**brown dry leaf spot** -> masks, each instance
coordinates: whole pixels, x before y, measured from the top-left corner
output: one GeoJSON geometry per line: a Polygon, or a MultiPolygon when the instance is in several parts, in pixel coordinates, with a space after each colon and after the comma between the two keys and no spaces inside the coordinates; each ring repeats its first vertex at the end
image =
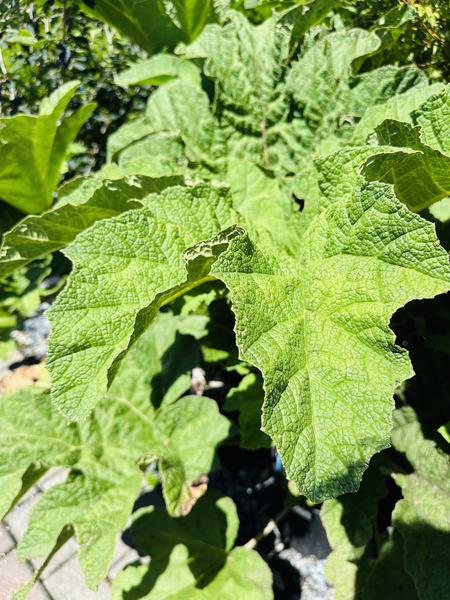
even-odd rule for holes
{"type": "Polygon", "coordinates": [[[187,493],[188,497],[182,505],[180,509],[180,516],[186,516],[191,510],[196,502],[200,498],[206,493],[208,486],[208,476],[201,476],[198,481],[191,485],[187,487],[187,493]]]}

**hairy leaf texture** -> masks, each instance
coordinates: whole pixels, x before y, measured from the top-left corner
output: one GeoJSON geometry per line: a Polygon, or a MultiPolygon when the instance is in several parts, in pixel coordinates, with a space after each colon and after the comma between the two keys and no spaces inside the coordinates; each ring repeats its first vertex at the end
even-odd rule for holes
{"type": "Polygon", "coordinates": [[[449,290],[450,270],[446,254],[436,241],[433,226],[408,211],[395,197],[390,187],[379,184],[368,184],[356,189],[353,199],[334,203],[313,220],[303,239],[295,260],[282,253],[265,252],[242,239],[234,241],[240,248],[235,259],[232,253],[220,257],[214,271],[229,288],[236,318],[236,334],[241,357],[261,369],[265,383],[266,398],[263,410],[263,430],[272,437],[281,454],[288,476],[296,481],[302,493],[317,501],[355,490],[371,455],[389,445],[393,391],[400,382],[413,374],[406,352],[395,345],[388,323],[394,311],[414,297],[425,297],[449,290]]]}
{"type": "Polygon", "coordinates": [[[238,520],[235,507],[230,497],[216,498],[212,493],[200,499],[190,514],[185,518],[171,519],[162,509],[154,508],[144,510],[134,522],[133,529],[140,552],[151,554],[151,565],[129,566],[116,577],[113,587],[113,599],[140,599],[155,600],[164,598],[201,600],[228,597],[238,600],[271,600],[273,596],[270,569],[256,551],[233,546],[238,527],[238,520]]]}
{"type": "Polygon", "coordinates": [[[369,158],[365,165],[364,174],[369,179],[376,179],[394,184],[395,192],[398,198],[415,211],[419,211],[450,195],[450,156],[442,153],[420,142],[420,128],[395,121],[385,120],[375,131],[380,144],[390,145],[397,150],[391,151],[387,154],[380,153],[369,158]]]}
{"type": "Polygon", "coordinates": [[[182,183],[179,178],[162,178],[157,179],[149,178],[120,179],[113,181],[92,178],[80,183],[77,190],[73,190],[71,194],[63,197],[56,207],[40,215],[30,215],[22,220],[3,235],[0,251],[0,279],[7,277],[17,269],[36,259],[44,257],[67,246],[80,233],[99,220],[112,217],[130,209],[139,207],[138,199],[151,193],[159,191],[169,186],[182,183]]]}
{"type": "Polygon", "coordinates": [[[59,88],[49,97],[42,101],[38,115],[20,115],[0,118],[0,197],[14,207],[25,213],[40,213],[50,208],[54,192],[57,186],[63,164],[70,146],[84,122],[88,119],[95,107],[96,103],[90,103],[83,106],[69,116],[63,119],[63,114],[80,82],[74,81],[65,84],[59,88]]]}
{"type": "Polygon", "coordinates": [[[11,504],[22,487],[22,478],[30,465],[43,459],[47,466],[66,465],[72,465],[79,457],[79,439],[75,427],[68,425],[58,412],[52,410],[47,398],[27,389],[9,394],[0,398],[0,424],[2,440],[2,445],[0,451],[0,516],[3,517],[8,511],[11,504]]]}
{"type": "Polygon", "coordinates": [[[75,266],[73,274],[49,314],[52,327],[48,365],[53,381],[52,394],[59,408],[70,418],[86,417],[106,392],[110,367],[128,345],[135,329],[152,320],[162,306],[196,285],[211,278],[209,271],[217,257],[241,231],[232,225],[235,220],[226,189],[201,186],[193,188],[172,187],[159,195],[150,196],[147,208],[130,211],[116,218],[98,222],[86,232],[81,234],[67,252],[75,266]]]}
{"type": "Polygon", "coordinates": [[[425,144],[450,156],[450,85],[447,85],[446,89],[440,93],[429,98],[423,105],[413,112],[413,122],[421,127],[421,141],[425,144]]]}
{"type": "MultiPolygon", "coordinates": [[[[230,10],[225,25],[209,24],[192,44],[178,49],[185,59],[204,60],[203,72],[214,84],[214,95],[182,77],[164,85],[149,98],[145,115],[137,121],[127,124],[112,135],[108,143],[109,157],[120,160],[128,148],[157,133],[175,136],[182,141],[190,169],[203,175],[226,174],[228,159],[232,157],[245,160],[273,170],[277,174],[288,175],[305,169],[312,153],[327,154],[338,149],[343,142],[351,139],[355,123],[373,106],[382,107],[396,94],[400,96],[408,94],[408,90],[428,90],[426,78],[413,67],[384,67],[358,75],[355,60],[380,49],[380,41],[376,34],[359,29],[331,33],[314,42],[297,60],[292,61],[289,54],[292,25],[287,19],[274,16],[255,27],[242,14],[230,10]]],[[[427,96],[423,91],[420,101],[410,106],[409,110],[418,107],[427,96]]],[[[179,165],[175,163],[173,172],[178,173],[179,165]]]]}
{"type": "Polygon", "coordinates": [[[271,436],[280,451],[288,476],[296,481],[303,494],[317,501],[357,489],[362,474],[372,454],[389,445],[393,406],[392,395],[397,384],[413,375],[407,353],[396,345],[388,323],[394,311],[413,298],[434,296],[450,289],[450,269],[445,251],[438,244],[432,225],[410,212],[394,195],[390,185],[357,182],[353,194],[336,200],[314,218],[293,252],[253,236],[251,224],[248,238],[232,223],[243,222],[230,208],[228,196],[215,187],[173,188],[148,199],[146,208],[95,224],[85,235],[81,234],[68,252],[76,267],[51,313],[52,333],[49,366],[54,381],[53,396],[58,406],[73,418],[84,417],[106,392],[109,371],[120,352],[125,351],[132,337],[149,324],[158,307],[208,279],[218,278],[228,286],[236,319],[236,335],[241,358],[262,370],[266,395],[263,411],[263,430],[271,436]]]}
{"type": "Polygon", "coordinates": [[[411,122],[411,113],[422,105],[429,98],[433,97],[444,89],[443,83],[436,83],[426,86],[418,86],[397,95],[394,95],[384,103],[375,105],[368,108],[357,125],[355,126],[351,142],[355,145],[364,143],[367,138],[377,126],[381,124],[384,120],[389,119],[407,122],[411,122]]]}

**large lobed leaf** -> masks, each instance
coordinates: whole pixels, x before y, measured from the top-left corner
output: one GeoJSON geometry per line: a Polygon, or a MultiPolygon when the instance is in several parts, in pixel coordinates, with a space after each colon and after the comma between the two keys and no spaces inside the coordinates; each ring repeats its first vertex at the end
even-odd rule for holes
{"type": "Polygon", "coordinates": [[[236,319],[236,335],[241,357],[262,370],[266,395],[263,411],[263,430],[272,437],[281,454],[288,476],[296,481],[302,493],[317,501],[355,490],[372,454],[389,445],[393,389],[412,374],[407,352],[396,346],[388,324],[394,311],[414,297],[429,297],[449,289],[450,269],[447,256],[436,240],[433,226],[412,213],[396,199],[389,185],[356,182],[355,191],[323,209],[312,221],[295,249],[288,253],[281,245],[248,238],[232,224],[240,221],[229,205],[228,196],[217,187],[171,188],[158,197],[149,197],[146,208],[95,224],[86,235],[79,236],[68,252],[75,261],[75,271],[51,312],[52,332],[49,366],[54,381],[53,396],[58,406],[72,418],[84,417],[106,392],[108,376],[117,357],[151,320],[156,308],[207,279],[218,278],[228,286],[236,319]]]}
{"type": "Polygon", "coordinates": [[[387,185],[369,184],[357,188],[352,199],[334,203],[311,222],[294,260],[279,251],[264,252],[243,238],[235,241],[236,255],[220,257],[213,272],[229,287],[236,320],[236,334],[241,357],[261,369],[264,378],[266,395],[263,411],[263,430],[272,437],[281,454],[288,476],[296,481],[303,493],[316,501],[357,489],[361,475],[371,455],[389,445],[393,391],[401,381],[411,376],[411,367],[406,352],[395,345],[388,323],[394,311],[414,297],[425,297],[448,291],[450,282],[450,269],[447,256],[436,240],[433,227],[401,205],[387,185]]]}

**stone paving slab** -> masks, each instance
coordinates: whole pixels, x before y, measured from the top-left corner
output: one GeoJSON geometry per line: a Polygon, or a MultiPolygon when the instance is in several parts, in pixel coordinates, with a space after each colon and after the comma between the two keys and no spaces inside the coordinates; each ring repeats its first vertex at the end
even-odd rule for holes
{"type": "Polygon", "coordinates": [[[44,491],[56,485],[63,483],[66,479],[68,475],[70,470],[65,468],[59,468],[55,469],[51,469],[38,481],[37,486],[38,490],[44,491]]]}
{"type": "Polygon", "coordinates": [[[40,498],[41,494],[38,488],[34,486],[5,518],[4,521],[10,533],[15,540],[21,540],[25,533],[32,508],[37,504],[40,498]]]}
{"type": "Polygon", "coordinates": [[[137,551],[131,548],[127,547],[127,551],[122,555],[114,559],[108,574],[108,578],[111,582],[123,568],[128,565],[138,560],[139,558],[137,551]]]}
{"type": "Polygon", "coordinates": [[[107,581],[103,581],[96,592],[88,589],[84,581],[84,577],[77,557],[73,556],[50,575],[44,578],[44,584],[50,595],[55,600],[111,600],[111,584],[107,581]]]}
{"type": "Polygon", "coordinates": [[[0,561],[15,545],[14,541],[5,526],[0,524],[0,561]]]}
{"type": "MultiPolygon", "coordinates": [[[[29,564],[19,562],[15,548],[13,548],[9,553],[0,558],[0,600],[11,600],[13,593],[23,584],[28,582],[31,578],[33,574],[33,570],[29,564]]],[[[28,600],[48,600],[51,598],[47,593],[41,582],[37,582],[28,596],[28,600]]]]}

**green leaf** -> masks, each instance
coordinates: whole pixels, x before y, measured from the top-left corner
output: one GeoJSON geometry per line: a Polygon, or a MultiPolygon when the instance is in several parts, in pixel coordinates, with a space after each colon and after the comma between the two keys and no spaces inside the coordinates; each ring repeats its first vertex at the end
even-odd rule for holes
{"type": "Polygon", "coordinates": [[[237,533],[238,521],[235,507],[230,498],[216,498],[212,493],[200,499],[190,514],[185,518],[170,519],[165,512],[157,508],[148,509],[134,522],[133,529],[140,552],[149,552],[152,558],[149,566],[130,566],[120,573],[113,583],[113,600],[125,598],[132,599],[144,598],[150,600],[161,598],[181,599],[188,598],[193,599],[222,598],[225,594],[238,600],[271,600],[273,596],[270,569],[255,551],[242,548],[232,548],[237,533]]]}
{"type": "Polygon", "coordinates": [[[269,177],[257,166],[242,160],[237,160],[230,158],[228,162],[227,180],[230,186],[234,208],[245,218],[246,228],[256,240],[268,245],[278,245],[292,254],[299,243],[301,235],[301,223],[300,214],[288,191],[281,188],[279,180],[269,177]]]}
{"type": "Polygon", "coordinates": [[[159,88],[156,93],[152,94],[146,108],[145,119],[151,126],[153,133],[168,132],[181,138],[185,145],[186,154],[190,161],[208,163],[214,159],[211,155],[215,129],[213,116],[209,109],[209,101],[207,95],[198,87],[189,82],[181,80],[175,80],[159,88]]]}
{"type": "MultiPolygon", "coordinates": [[[[118,159],[131,145],[143,168],[145,164],[144,155],[148,153],[153,169],[156,140],[150,140],[157,132],[178,137],[185,145],[185,158],[190,168],[202,176],[221,173],[225,180],[229,157],[254,163],[283,176],[301,172],[309,165],[312,153],[328,154],[338,149],[344,140],[351,137],[354,123],[371,105],[385,102],[395,94],[426,85],[427,80],[417,69],[410,67],[385,67],[357,76],[351,72],[355,59],[379,47],[379,38],[374,34],[358,29],[333,33],[312,42],[310,47],[298,61],[289,63],[289,42],[293,26],[289,14],[275,15],[255,27],[242,14],[231,10],[223,28],[216,24],[207,25],[196,41],[177,50],[185,58],[197,62],[204,58],[203,72],[214,84],[214,94],[206,93],[198,86],[182,80],[172,81],[150,96],[145,116],[123,126],[109,140],[109,157],[118,159]],[[142,141],[147,138],[150,142],[145,147],[142,141]]],[[[175,168],[171,173],[178,173],[182,157],[177,153],[175,168]]]]}
{"type": "Polygon", "coordinates": [[[384,477],[374,468],[367,470],[363,477],[360,488],[355,494],[347,494],[336,499],[328,500],[322,505],[321,514],[321,519],[326,531],[329,542],[332,548],[332,552],[327,559],[326,568],[327,581],[334,585],[335,600],[347,600],[358,597],[358,562],[363,556],[367,545],[373,534],[374,521],[376,520],[378,500],[386,495],[387,491],[384,477]]]}
{"type": "Polygon", "coordinates": [[[364,167],[364,174],[368,179],[384,181],[393,184],[397,197],[401,200],[413,211],[419,211],[450,195],[450,157],[420,142],[420,129],[409,124],[391,120],[387,120],[375,129],[378,142],[383,145],[399,149],[394,152],[375,154],[368,159],[364,167]]]}
{"type": "Polygon", "coordinates": [[[61,118],[80,82],[74,81],[62,86],[41,103],[40,113],[36,115],[19,115],[0,119],[0,197],[14,207],[25,213],[36,213],[43,212],[51,206],[53,194],[56,189],[65,157],[80,127],[89,117],[96,105],[92,103],[85,105],[66,119],[61,118]]]}
{"type": "MultiPolygon", "coordinates": [[[[320,24],[331,11],[343,4],[343,0],[316,0],[307,3],[311,5],[305,14],[302,5],[305,2],[299,2],[300,6],[293,9],[292,12],[294,16],[294,23],[291,35],[290,46],[292,55],[294,52],[298,41],[303,37],[306,32],[316,25],[320,24]]],[[[288,12],[289,19],[291,16],[288,12]]]]}
{"type": "Polygon", "coordinates": [[[48,396],[31,387],[1,397],[0,434],[5,443],[0,458],[1,480],[2,484],[0,504],[4,513],[19,493],[26,470],[34,463],[44,466],[42,473],[50,466],[65,466],[75,470],[66,482],[47,491],[33,510],[26,533],[19,545],[18,554],[21,559],[46,557],[51,551],[66,525],[73,525],[80,545],[80,560],[89,586],[94,587],[105,577],[113,554],[117,535],[126,522],[141,483],[141,474],[131,460],[112,448],[93,446],[89,437],[85,440],[83,431],[74,425],[70,425],[50,404],[48,396]]]}
{"type": "Polygon", "coordinates": [[[58,407],[70,418],[86,417],[106,392],[109,369],[129,343],[135,329],[137,333],[154,318],[159,308],[200,283],[211,279],[209,271],[217,257],[241,231],[232,226],[234,220],[229,197],[224,189],[200,186],[192,188],[173,187],[149,198],[148,208],[130,211],[114,219],[97,222],[86,232],[79,235],[67,252],[74,264],[74,270],[67,285],[50,311],[49,316],[52,325],[48,366],[53,381],[52,396],[58,407]]]}
{"type": "Polygon", "coordinates": [[[227,411],[239,411],[240,447],[251,450],[263,447],[270,447],[270,438],[261,431],[261,411],[264,398],[264,393],[262,379],[252,372],[245,376],[237,387],[231,389],[227,396],[224,408],[227,411]]]}
{"type": "Polygon", "coordinates": [[[116,359],[128,346],[131,336],[147,326],[158,307],[215,276],[229,288],[236,319],[236,334],[241,358],[262,370],[266,395],[263,411],[263,429],[275,440],[290,478],[295,480],[302,493],[317,501],[355,490],[372,454],[389,445],[393,391],[399,383],[413,374],[406,352],[396,346],[388,323],[393,313],[414,297],[429,297],[449,289],[450,275],[447,254],[438,244],[432,225],[407,210],[395,197],[389,185],[372,183],[357,187],[353,195],[336,201],[314,218],[292,256],[277,245],[256,245],[235,228],[219,233],[238,220],[229,207],[227,195],[214,188],[170,189],[148,201],[148,208],[131,211],[115,219],[99,222],[85,235],[81,234],[68,252],[76,267],[50,315],[53,327],[49,364],[53,380],[53,397],[58,406],[73,418],[85,415],[106,392],[108,372],[116,359]]]}
{"type": "Polygon", "coordinates": [[[229,426],[228,420],[220,415],[216,403],[204,397],[190,396],[166,407],[156,418],[156,433],[159,444],[158,452],[159,458],[159,467],[163,483],[163,490],[168,512],[176,516],[187,514],[195,500],[192,496],[191,486],[201,474],[207,474],[212,466],[215,448],[221,441],[227,437],[229,426]]]}
{"type": "Polygon", "coordinates": [[[450,154],[450,87],[448,84],[446,89],[439,94],[431,97],[419,108],[413,112],[413,121],[421,127],[421,141],[425,144],[443,153],[450,154]]]}
{"type": "Polygon", "coordinates": [[[271,252],[254,246],[244,238],[236,239],[230,252],[220,257],[212,273],[227,284],[236,318],[236,335],[241,358],[259,368],[263,374],[266,397],[263,409],[263,430],[271,436],[281,455],[288,477],[296,482],[301,492],[317,502],[356,489],[371,455],[389,445],[394,388],[413,373],[405,351],[395,345],[389,322],[393,312],[414,297],[425,297],[449,290],[450,272],[447,255],[438,243],[432,225],[407,210],[396,198],[387,185],[369,184],[356,189],[353,199],[333,203],[310,223],[295,260],[273,247],[271,252]],[[427,261],[423,260],[423,248],[430,252],[427,261]]]}
{"type": "Polygon", "coordinates": [[[191,62],[183,59],[179,57],[167,54],[159,54],[130,66],[129,68],[119,74],[117,78],[117,83],[124,87],[136,85],[160,85],[174,79],[179,78],[190,82],[195,85],[200,85],[200,73],[197,67],[191,62]]]}
{"type": "Polygon", "coordinates": [[[125,526],[141,484],[141,476],[138,469],[130,469],[129,461],[123,460],[111,451],[107,462],[98,461],[95,466],[95,474],[70,477],[65,483],[55,486],[46,492],[32,512],[26,533],[18,547],[19,558],[38,558],[46,555],[51,551],[64,527],[68,524],[72,525],[79,545],[79,558],[88,586],[94,589],[106,575],[112,560],[117,537],[121,529],[125,526]]]}
{"type": "MultiPolygon", "coordinates": [[[[419,600],[413,580],[405,570],[404,557],[404,545],[400,534],[394,529],[388,536],[386,540],[379,549],[377,558],[361,565],[357,578],[357,600],[363,600],[397,600],[419,600]]],[[[353,599],[351,595],[348,600],[353,599]]]]}
{"type": "Polygon", "coordinates": [[[27,388],[0,397],[0,425],[2,444],[0,451],[0,476],[2,484],[0,488],[0,517],[4,516],[21,487],[23,477],[30,464],[40,461],[48,467],[60,465],[69,466],[75,463],[79,456],[80,449],[79,440],[76,429],[65,421],[58,412],[52,410],[47,398],[40,389],[27,388]]]}
{"type": "Polygon", "coordinates": [[[412,88],[424,88],[428,86],[428,82],[426,77],[423,72],[412,66],[399,67],[395,67],[391,65],[387,65],[377,69],[359,74],[355,81],[353,86],[345,91],[343,102],[346,112],[357,117],[362,117],[369,107],[383,104],[395,96],[405,93],[412,88]]]}
{"type": "Polygon", "coordinates": [[[171,185],[179,184],[181,179],[173,178],[154,179],[141,177],[140,179],[125,179],[113,181],[104,181],[95,178],[86,180],[84,189],[78,188],[76,198],[74,191],[54,208],[40,215],[28,216],[4,234],[0,251],[0,278],[4,278],[31,261],[44,257],[67,246],[80,233],[97,221],[118,215],[125,211],[139,206],[138,199],[150,193],[159,191],[171,185]]]}
{"type": "Polygon", "coordinates": [[[273,18],[255,27],[241,14],[231,10],[227,24],[223,27],[209,24],[195,42],[183,50],[183,55],[188,58],[205,58],[205,74],[221,83],[220,100],[225,106],[225,116],[229,115],[228,110],[235,112],[252,128],[259,133],[261,122],[265,122],[267,126],[272,122],[280,103],[276,96],[276,90],[285,69],[284,63],[288,57],[289,29],[273,18]]]}
{"type": "Polygon", "coordinates": [[[411,113],[422,105],[428,98],[432,97],[438,93],[443,89],[443,84],[439,83],[435,83],[425,87],[414,87],[403,93],[394,96],[382,104],[379,104],[369,107],[355,127],[353,133],[352,141],[354,145],[363,144],[370,133],[385,120],[388,119],[407,122],[411,122],[411,113]]]}
{"type": "Polygon", "coordinates": [[[378,37],[373,33],[358,29],[332,33],[314,45],[293,65],[288,78],[288,86],[296,101],[303,106],[305,116],[314,123],[320,123],[326,114],[334,111],[334,105],[341,87],[347,85],[352,74],[351,69],[352,63],[358,58],[374,52],[380,44],[378,37]]]}
{"type": "MultiPolygon", "coordinates": [[[[26,534],[18,546],[21,559],[45,557],[51,552],[62,531],[72,526],[80,548],[80,560],[88,585],[93,588],[105,577],[111,561],[117,536],[125,526],[142,482],[142,475],[137,465],[157,461],[169,510],[175,514],[187,514],[197,498],[193,486],[201,475],[207,474],[212,466],[215,448],[228,434],[229,423],[219,412],[216,403],[206,397],[186,397],[178,400],[175,389],[182,378],[181,369],[188,369],[197,364],[198,352],[190,355],[192,362],[167,366],[165,362],[169,351],[191,337],[178,333],[190,330],[189,315],[175,316],[168,312],[159,314],[154,323],[134,344],[118,366],[116,376],[104,402],[100,404],[87,422],[71,425],[51,406],[48,396],[39,390],[27,389],[1,397],[0,434],[6,445],[0,455],[0,506],[4,514],[26,487],[26,474],[32,464],[41,465],[38,477],[50,466],[69,466],[71,472],[66,482],[47,491],[32,512],[26,534]]],[[[181,394],[187,388],[178,386],[181,394]]]]}
{"type": "Polygon", "coordinates": [[[108,0],[96,0],[94,8],[87,10],[95,16],[112,25],[128,38],[150,54],[163,49],[172,49],[181,41],[187,42],[195,39],[211,16],[211,5],[210,0],[170,0],[166,2],[161,2],[157,0],[143,0],[139,2],[132,0],[122,0],[112,3],[108,0]]]}
{"type": "Polygon", "coordinates": [[[448,566],[450,558],[450,465],[447,455],[442,452],[433,441],[425,438],[413,410],[406,407],[396,412],[392,441],[395,448],[404,453],[414,469],[413,473],[406,475],[398,474],[394,475],[395,480],[401,488],[404,499],[398,502],[393,513],[393,521],[404,539],[406,569],[413,579],[421,600],[430,600],[446,596],[448,588],[448,566]],[[431,554],[433,561],[428,560],[431,554]]]}

